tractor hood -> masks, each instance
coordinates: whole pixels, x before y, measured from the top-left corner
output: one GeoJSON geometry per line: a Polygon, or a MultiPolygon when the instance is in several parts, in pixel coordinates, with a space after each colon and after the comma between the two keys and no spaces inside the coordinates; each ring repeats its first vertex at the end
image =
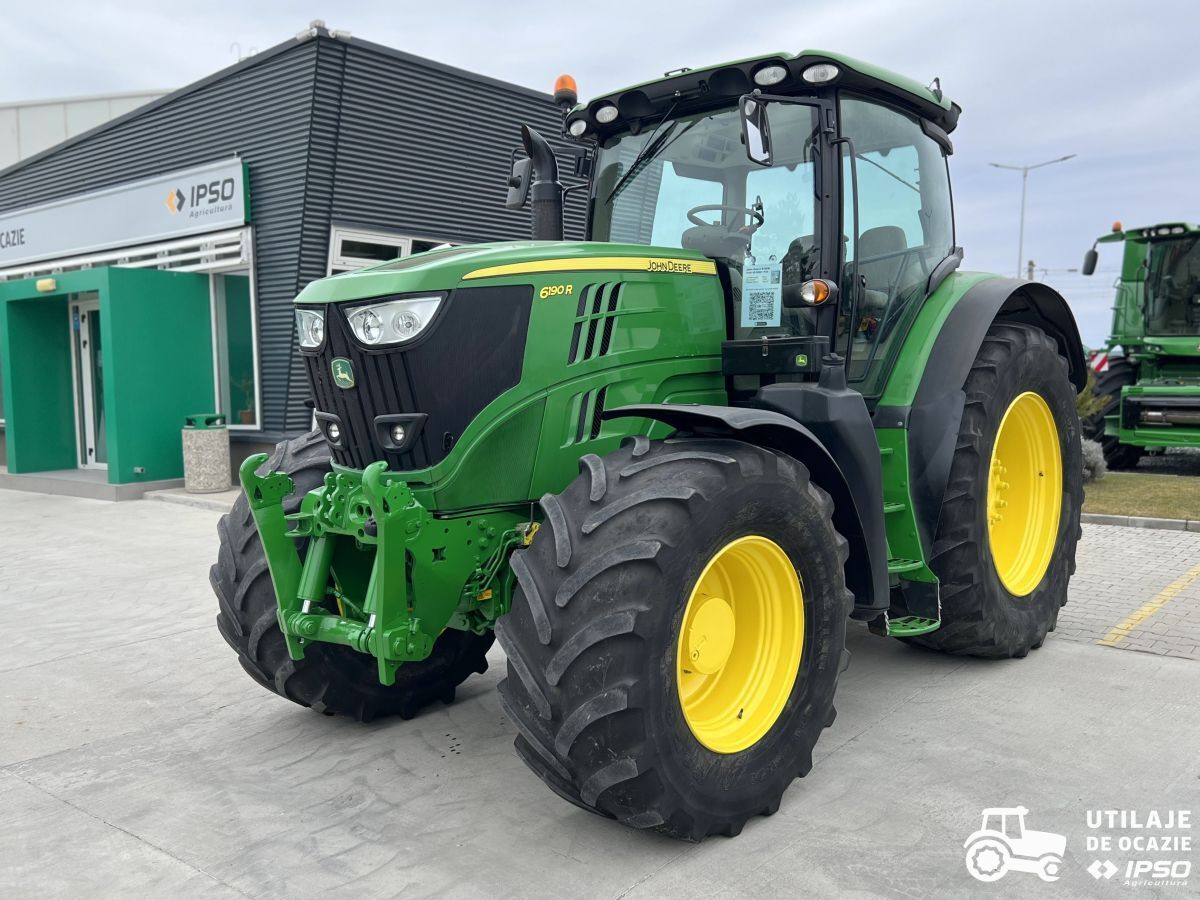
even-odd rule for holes
{"type": "Polygon", "coordinates": [[[295,299],[298,304],[331,303],[378,297],[392,294],[448,290],[463,286],[490,284],[499,279],[529,281],[530,275],[560,272],[568,274],[586,270],[613,270],[715,275],[715,263],[693,250],[616,243],[523,241],[472,245],[434,250],[370,267],[325,278],[309,284],[295,299]]]}

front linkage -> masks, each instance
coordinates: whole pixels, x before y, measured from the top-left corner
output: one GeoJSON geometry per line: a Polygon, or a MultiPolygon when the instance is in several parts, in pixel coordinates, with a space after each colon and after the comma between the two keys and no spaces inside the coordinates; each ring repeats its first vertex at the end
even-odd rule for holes
{"type": "Polygon", "coordinates": [[[514,577],[506,564],[510,551],[530,542],[537,525],[506,509],[440,518],[433,515],[416,497],[411,487],[376,461],[361,472],[338,468],[326,475],[324,486],[305,495],[298,513],[286,515],[282,503],[295,489],[291,478],[282,472],[255,473],[268,457],[262,453],[245,459],[238,472],[262,543],[278,603],[278,620],[292,660],[304,659],[305,645],[312,640],[340,644],[377,657],[379,682],[393,685],[398,665],[428,658],[441,631],[449,627],[483,634],[510,607],[514,577]],[[298,541],[308,542],[303,555],[298,541]]]}

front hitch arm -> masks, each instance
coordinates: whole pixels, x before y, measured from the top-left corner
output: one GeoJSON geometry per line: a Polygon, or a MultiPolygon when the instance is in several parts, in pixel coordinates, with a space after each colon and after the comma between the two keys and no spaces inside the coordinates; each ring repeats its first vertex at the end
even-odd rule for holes
{"type": "Polygon", "coordinates": [[[239,480],[246,495],[267,562],[278,603],[279,622],[291,659],[302,659],[304,655],[303,639],[291,634],[285,622],[291,614],[301,612],[300,585],[303,566],[294,540],[289,536],[286,518],[282,502],[295,491],[294,483],[288,475],[273,471],[262,477],[255,471],[267,461],[269,455],[260,453],[248,457],[239,468],[239,480]]]}

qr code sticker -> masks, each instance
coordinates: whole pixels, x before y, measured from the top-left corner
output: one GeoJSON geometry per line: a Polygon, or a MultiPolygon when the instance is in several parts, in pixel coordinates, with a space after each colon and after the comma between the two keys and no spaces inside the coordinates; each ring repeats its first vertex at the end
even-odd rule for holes
{"type": "Polygon", "coordinates": [[[777,323],[776,315],[775,302],[778,293],[774,290],[750,290],[748,294],[748,311],[747,318],[753,322],[758,328],[777,323]]]}

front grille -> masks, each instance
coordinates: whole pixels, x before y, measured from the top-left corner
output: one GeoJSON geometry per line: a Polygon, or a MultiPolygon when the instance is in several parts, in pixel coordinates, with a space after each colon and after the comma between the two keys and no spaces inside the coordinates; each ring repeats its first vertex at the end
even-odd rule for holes
{"type": "Polygon", "coordinates": [[[316,410],[336,416],[342,423],[342,448],[331,447],[335,462],[359,469],[383,459],[391,470],[406,471],[428,467],[442,461],[474,417],[491,401],[520,381],[532,298],[532,286],[462,288],[452,292],[427,332],[404,348],[365,349],[354,340],[344,314],[345,306],[361,305],[363,300],[327,307],[326,342],[321,351],[304,354],[316,410]],[[423,412],[428,416],[415,442],[403,453],[381,446],[373,425],[376,416],[423,412]],[[339,356],[352,362],[355,386],[344,390],[333,383],[330,362],[339,356]]]}

